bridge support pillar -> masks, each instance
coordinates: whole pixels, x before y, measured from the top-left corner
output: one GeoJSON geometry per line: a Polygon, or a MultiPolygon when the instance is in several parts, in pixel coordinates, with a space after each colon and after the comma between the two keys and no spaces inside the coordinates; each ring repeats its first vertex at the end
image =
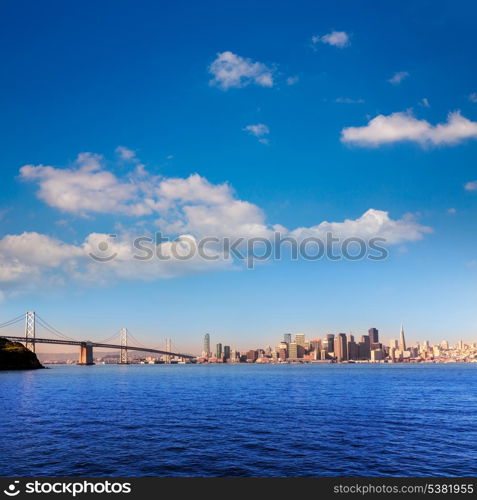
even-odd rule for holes
{"type": "Polygon", "coordinates": [[[91,343],[82,343],[80,346],[79,365],[94,365],[93,356],[93,347],[91,343]]]}

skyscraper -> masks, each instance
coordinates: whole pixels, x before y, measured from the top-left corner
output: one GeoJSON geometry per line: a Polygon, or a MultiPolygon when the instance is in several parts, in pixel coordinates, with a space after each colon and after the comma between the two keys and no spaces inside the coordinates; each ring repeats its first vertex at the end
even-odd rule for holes
{"type": "Polygon", "coordinates": [[[298,359],[298,355],[297,346],[296,342],[290,342],[290,344],[288,344],[288,358],[293,360],[298,359]]]}
{"type": "Polygon", "coordinates": [[[360,360],[369,360],[370,358],[370,340],[369,335],[362,335],[361,340],[358,345],[358,356],[360,360]]]}
{"type": "Polygon", "coordinates": [[[226,360],[230,359],[231,355],[231,351],[230,346],[224,346],[224,357],[226,360]]]}
{"type": "Polygon", "coordinates": [[[358,359],[358,344],[356,343],[353,335],[350,335],[347,344],[347,359],[350,360],[354,360],[358,359]]]}
{"type": "Polygon", "coordinates": [[[292,343],[291,342],[292,335],[291,333],[287,333],[285,334],[284,335],[284,342],[286,342],[288,344],[292,343]]]}
{"type": "Polygon", "coordinates": [[[402,351],[406,351],[406,345],[404,333],[403,326],[403,324],[401,324],[400,337],[399,345],[399,349],[402,351]]]}
{"type": "Polygon", "coordinates": [[[329,334],[326,336],[327,344],[327,352],[329,353],[334,352],[334,334],[329,334]]]}
{"type": "Polygon", "coordinates": [[[295,340],[296,344],[300,346],[305,347],[305,334],[296,334],[295,336],[295,340]]]}
{"type": "Polygon", "coordinates": [[[334,340],[334,354],[338,361],[344,361],[348,359],[347,352],[347,337],[345,333],[339,333],[335,339],[334,340]]]}
{"type": "Polygon", "coordinates": [[[216,358],[218,359],[222,357],[222,345],[223,344],[219,343],[217,344],[216,345],[216,358]]]}
{"type": "Polygon", "coordinates": [[[210,357],[211,354],[210,349],[210,336],[207,332],[204,337],[203,350],[203,354],[202,352],[203,357],[207,358],[210,357]]]}
{"type": "Polygon", "coordinates": [[[379,343],[379,334],[378,329],[374,328],[370,328],[368,331],[369,336],[370,340],[370,345],[379,343]]]}

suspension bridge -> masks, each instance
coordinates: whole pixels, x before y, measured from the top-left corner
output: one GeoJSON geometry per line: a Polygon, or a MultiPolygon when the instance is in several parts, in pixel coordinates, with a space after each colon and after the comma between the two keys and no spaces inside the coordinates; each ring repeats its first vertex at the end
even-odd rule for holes
{"type": "Polygon", "coordinates": [[[128,364],[128,351],[138,351],[161,355],[165,360],[166,363],[170,363],[173,358],[184,360],[196,358],[194,355],[175,352],[171,351],[171,339],[166,339],[166,350],[148,347],[140,343],[131,333],[127,328],[122,328],[110,337],[100,341],[81,340],[77,340],[66,335],[54,327],[33,311],[29,311],[24,314],[0,324],[0,336],[9,340],[24,343],[26,347],[35,352],[35,344],[50,344],[70,346],[79,346],[79,352],[78,365],[94,365],[93,348],[100,348],[119,350],[119,364],[128,364]],[[1,330],[13,327],[24,322],[24,336],[4,334],[1,330]],[[36,336],[37,329],[41,329],[49,335],[47,336],[36,336]]]}

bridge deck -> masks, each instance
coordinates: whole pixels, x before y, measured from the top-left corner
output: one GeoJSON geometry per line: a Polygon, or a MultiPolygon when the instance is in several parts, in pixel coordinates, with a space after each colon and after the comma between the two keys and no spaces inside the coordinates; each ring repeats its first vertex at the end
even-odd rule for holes
{"type": "MultiPolygon", "coordinates": [[[[123,347],[120,345],[108,344],[86,341],[81,341],[53,339],[35,338],[34,343],[41,343],[63,345],[72,345],[76,346],[89,345],[93,347],[97,347],[121,350],[123,347]]],[[[156,349],[132,346],[127,346],[127,350],[130,350],[167,355],[191,359],[195,358],[196,356],[190,354],[176,353],[156,349]]],[[[13,336],[4,335],[6,336],[0,336],[12,341],[22,342],[25,343],[25,337],[13,336]]]]}

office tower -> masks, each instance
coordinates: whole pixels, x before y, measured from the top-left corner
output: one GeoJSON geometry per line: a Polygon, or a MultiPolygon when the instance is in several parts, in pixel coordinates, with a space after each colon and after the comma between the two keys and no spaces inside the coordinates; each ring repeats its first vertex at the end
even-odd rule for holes
{"type": "Polygon", "coordinates": [[[398,349],[399,347],[398,341],[397,339],[393,339],[395,340],[391,341],[390,346],[391,348],[398,349]]]}
{"type": "Polygon", "coordinates": [[[371,344],[380,342],[379,341],[379,334],[378,329],[374,328],[370,328],[368,331],[369,336],[371,344]]]}
{"type": "Polygon", "coordinates": [[[218,359],[222,357],[222,345],[223,344],[220,343],[216,344],[216,358],[218,358],[218,359]]]}
{"type": "Polygon", "coordinates": [[[334,351],[334,334],[328,334],[327,337],[327,347],[328,353],[330,353],[334,351]]]}
{"type": "Polygon", "coordinates": [[[298,359],[298,355],[297,348],[298,347],[296,342],[290,342],[288,345],[288,358],[294,360],[298,359]]]}
{"type": "Polygon", "coordinates": [[[322,346],[321,339],[317,338],[310,341],[310,349],[313,351],[321,351],[322,346]]]}
{"type": "Polygon", "coordinates": [[[339,333],[335,339],[334,340],[334,354],[338,361],[343,361],[348,359],[347,354],[347,338],[345,333],[339,333]]]}
{"type": "Polygon", "coordinates": [[[210,336],[208,333],[204,336],[203,351],[203,357],[207,358],[210,357],[211,353],[210,348],[210,336]]]}
{"type": "Polygon", "coordinates": [[[278,356],[280,359],[281,360],[285,360],[287,357],[288,344],[285,342],[283,342],[279,344],[276,349],[278,356]]]}
{"type": "Polygon", "coordinates": [[[347,343],[347,355],[348,355],[347,359],[350,360],[357,360],[358,358],[358,344],[355,342],[353,334],[352,336],[351,334],[347,343]]]}
{"type": "Polygon", "coordinates": [[[380,361],[384,359],[384,354],[382,350],[380,349],[376,349],[372,351],[371,352],[371,361],[380,361]]]}
{"type": "Polygon", "coordinates": [[[230,359],[231,355],[231,351],[230,346],[224,346],[224,359],[226,360],[230,359]]]}
{"type": "Polygon", "coordinates": [[[248,362],[255,362],[258,358],[259,353],[258,350],[249,350],[246,354],[247,363],[248,362]]]}
{"type": "Polygon", "coordinates": [[[370,346],[371,350],[380,348],[379,341],[379,334],[378,329],[374,328],[370,328],[368,331],[369,336],[370,340],[370,346]]]}
{"type": "Polygon", "coordinates": [[[285,334],[284,335],[284,342],[286,342],[288,344],[292,343],[291,342],[292,335],[291,333],[287,333],[285,334]]]}
{"type": "Polygon", "coordinates": [[[405,350],[406,352],[406,345],[404,333],[403,326],[401,323],[400,338],[399,345],[399,349],[404,352],[405,350]]]}
{"type": "Polygon", "coordinates": [[[296,334],[295,336],[295,340],[296,344],[303,347],[304,349],[305,345],[305,334],[296,334]]]}
{"type": "Polygon", "coordinates": [[[369,360],[370,358],[370,340],[369,335],[362,335],[360,341],[358,345],[358,358],[361,360],[369,360]]]}

